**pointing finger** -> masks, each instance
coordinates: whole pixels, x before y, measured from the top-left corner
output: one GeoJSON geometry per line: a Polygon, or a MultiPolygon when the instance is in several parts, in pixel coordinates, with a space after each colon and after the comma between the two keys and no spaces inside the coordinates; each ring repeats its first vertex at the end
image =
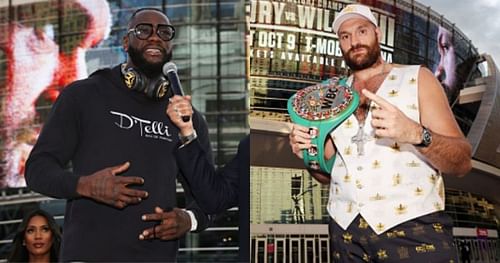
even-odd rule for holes
{"type": "Polygon", "coordinates": [[[389,109],[395,107],[390,103],[386,101],[386,100],[379,96],[373,93],[366,89],[363,89],[362,92],[365,96],[374,102],[380,107],[384,109],[389,109]]]}

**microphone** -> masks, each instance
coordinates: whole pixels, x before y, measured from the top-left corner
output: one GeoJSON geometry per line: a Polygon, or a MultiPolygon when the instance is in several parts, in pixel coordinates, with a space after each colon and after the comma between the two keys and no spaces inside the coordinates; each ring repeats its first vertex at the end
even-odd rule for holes
{"type": "MultiPolygon", "coordinates": [[[[169,62],[165,63],[162,69],[163,75],[169,80],[170,84],[170,86],[174,95],[184,96],[184,93],[177,73],[177,69],[176,65],[172,62],[169,62]]],[[[182,118],[183,122],[187,122],[190,120],[190,116],[182,116],[182,118]]]]}

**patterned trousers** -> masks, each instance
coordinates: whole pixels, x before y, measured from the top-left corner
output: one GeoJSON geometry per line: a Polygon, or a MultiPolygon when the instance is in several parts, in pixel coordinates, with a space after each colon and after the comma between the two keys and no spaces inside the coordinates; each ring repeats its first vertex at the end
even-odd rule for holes
{"type": "Polygon", "coordinates": [[[330,249],[333,262],[412,262],[425,263],[429,262],[442,263],[458,262],[456,251],[453,241],[452,228],[453,224],[451,219],[446,213],[441,211],[420,217],[401,224],[379,235],[374,232],[360,215],[351,223],[347,230],[344,230],[332,219],[329,225],[330,239],[330,249]]]}

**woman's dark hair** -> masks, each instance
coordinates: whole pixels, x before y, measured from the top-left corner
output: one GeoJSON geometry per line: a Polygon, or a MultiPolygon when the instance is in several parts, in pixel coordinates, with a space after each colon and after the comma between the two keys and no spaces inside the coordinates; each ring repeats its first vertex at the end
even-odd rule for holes
{"type": "Polygon", "coordinates": [[[52,245],[50,251],[50,262],[58,262],[59,253],[61,240],[61,233],[60,229],[52,215],[41,209],[36,210],[32,211],[25,215],[23,220],[18,229],[12,243],[12,249],[10,254],[8,258],[8,262],[29,262],[29,254],[26,248],[23,244],[26,230],[28,226],[29,221],[35,216],[41,216],[45,218],[52,233],[52,245]]]}

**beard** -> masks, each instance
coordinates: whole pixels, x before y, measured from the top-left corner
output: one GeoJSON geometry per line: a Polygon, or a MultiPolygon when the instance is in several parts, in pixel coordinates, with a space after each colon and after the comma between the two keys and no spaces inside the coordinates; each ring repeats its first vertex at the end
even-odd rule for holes
{"type": "Polygon", "coordinates": [[[143,73],[149,78],[153,78],[158,76],[158,75],[162,74],[162,68],[165,63],[170,61],[172,57],[172,51],[161,50],[163,57],[160,62],[152,63],[146,60],[141,51],[138,49],[129,45],[128,50],[128,54],[132,62],[138,70],[139,70],[143,73]]]}
{"type": "Polygon", "coordinates": [[[356,71],[365,69],[370,67],[375,64],[378,60],[381,52],[380,47],[376,39],[369,45],[365,45],[359,44],[353,47],[346,51],[342,50],[344,57],[345,62],[352,70],[356,71]],[[356,58],[351,57],[351,53],[355,50],[360,48],[364,48],[367,49],[368,53],[360,58],[359,56],[356,58]]]}

